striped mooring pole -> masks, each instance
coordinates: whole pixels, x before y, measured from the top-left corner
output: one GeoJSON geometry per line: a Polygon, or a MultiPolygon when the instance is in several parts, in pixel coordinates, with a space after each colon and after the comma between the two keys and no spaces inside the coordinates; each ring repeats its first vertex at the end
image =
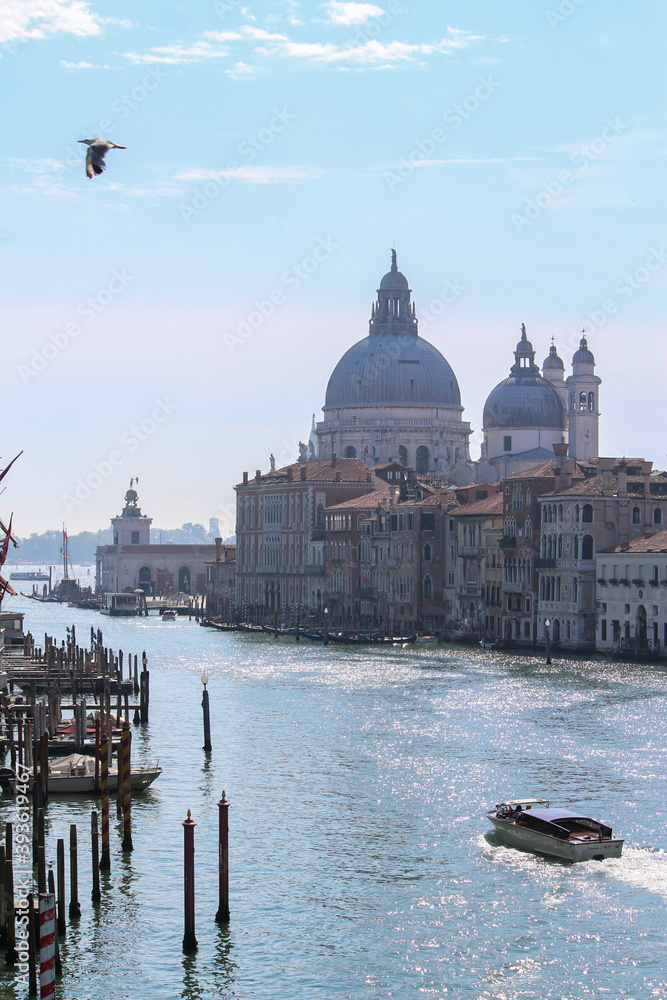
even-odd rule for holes
{"type": "Polygon", "coordinates": [[[123,852],[131,852],[133,848],[131,829],[131,732],[129,721],[125,720],[123,724],[121,746],[123,761],[122,775],[123,779],[123,809],[124,831],[122,846],[123,852]]]}
{"type": "Polygon", "coordinates": [[[102,850],[100,862],[100,870],[105,871],[110,871],[109,834],[109,757],[108,750],[109,738],[107,733],[103,733],[101,741],[101,780],[102,822],[102,850]]]}
{"type": "Polygon", "coordinates": [[[55,981],[56,973],[55,966],[56,962],[55,955],[55,928],[56,912],[55,895],[48,893],[39,893],[40,953],[40,995],[42,999],[55,997],[55,981]]]}

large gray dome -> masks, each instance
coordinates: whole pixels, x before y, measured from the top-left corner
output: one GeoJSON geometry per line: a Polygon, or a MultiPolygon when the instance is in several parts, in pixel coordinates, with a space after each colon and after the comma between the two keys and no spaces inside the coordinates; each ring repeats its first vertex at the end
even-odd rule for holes
{"type": "Polygon", "coordinates": [[[566,415],[564,406],[558,391],[547,381],[539,375],[511,375],[496,386],[487,398],[483,413],[483,425],[485,430],[495,428],[517,428],[564,429],[566,425],[566,415]]]}
{"type": "Polygon", "coordinates": [[[460,406],[460,390],[452,368],[443,356],[432,344],[415,335],[385,332],[369,336],[352,346],[343,356],[336,366],[329,380],[324,407],[372,405],[384,404],[451,405],[460,406]]]}

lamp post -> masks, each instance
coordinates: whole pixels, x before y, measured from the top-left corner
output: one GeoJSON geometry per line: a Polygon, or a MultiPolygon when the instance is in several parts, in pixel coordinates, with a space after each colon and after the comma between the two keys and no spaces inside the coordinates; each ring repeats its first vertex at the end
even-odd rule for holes
{"type": "Polygon", "coordinates": [[[551,656],[550,633],[550,622],[548,618],[545,622],[546,648],[546,664],[549,665],[551,664],[551,656]]]}
{"type": "Polygon", "coordinates": [[[326,605],[324,608],[324,645],[327,646],[329,638],[328,627],[328,608],[326,605]]]}
{"type": "Polygon", "coordinates": [[[203,748],[206,753],[211,752],[212,749],[210,731],[210,720],[209,697],[207,688],[208,676],[204,670],[201,676],[201,680],[204,687],[202,701],[204,732],[204,744],[203,748]]]}

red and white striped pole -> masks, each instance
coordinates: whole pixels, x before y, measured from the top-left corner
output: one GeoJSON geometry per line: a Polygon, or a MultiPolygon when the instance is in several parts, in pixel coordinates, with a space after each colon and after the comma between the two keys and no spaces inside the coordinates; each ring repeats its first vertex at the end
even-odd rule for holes
{"type": "Polygon", "coordinates": [[[40,998],[55,998],[55,926],[56,912],[55,895],[50,893],[40,893],[39,898],[40,945],[40,998]]]}
{"type": "Polygon", "coordinates": [[[131,827],[131,733],[129,721],[125,720],[122,729],[121,749],[123,761],[123,767],[122,771],[123,783],[122,795],[123,813],[124,833],[122,847],[123,852],[128,852],[133,850],[131,827]]]}

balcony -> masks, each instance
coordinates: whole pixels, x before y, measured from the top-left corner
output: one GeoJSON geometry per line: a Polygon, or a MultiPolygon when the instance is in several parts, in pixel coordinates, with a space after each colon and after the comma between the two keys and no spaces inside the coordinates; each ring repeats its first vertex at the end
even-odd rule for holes
{"type": "Polygon", "coordinates": [[[466,595],[479,595],[479,585],[475,582],[467,582],[466,585],[466,595]]]}
{"type": "Polygon", "coordinates": [[[461,557],[479,557],[485,554],[485,548],[478,546],[468,546],[458,545],[457,554],[461,557]]]}
{"type": "Polygon", "coordinates": [[[311,575],[324,575],[325,570],[325,566],[322,564],[307,564],[305,568],[307,573],[311,575]]]}
{"type": "Polygon", "coordinates": [[[516,548],[516,537],[503,535],[499,540],[499,544],[500,548],[516,548]]]}
{"type": "Polygon", "coordinates": [[[511,582],[503,582],[502,587],[502,591],[505,593],[522,593],[527,586],[528,585],[518,581],[513,581],[511,582]]]}

